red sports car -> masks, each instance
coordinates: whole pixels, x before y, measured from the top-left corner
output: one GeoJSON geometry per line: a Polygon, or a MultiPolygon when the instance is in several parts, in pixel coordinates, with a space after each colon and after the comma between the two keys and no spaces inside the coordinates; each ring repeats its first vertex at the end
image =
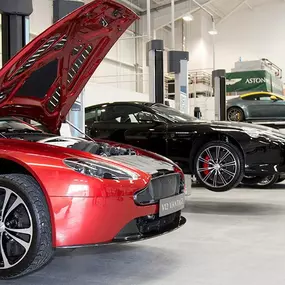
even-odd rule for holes
{"type": "Polygon", "coordinates": [[[108,0],[101,0],[85,5],[52,26],[24,48],[4,66],[0,73],[0,158],[0,279],[15,278],[31,272],[41,267],[51,259],[55,248],[62,247],[73,247],[120,242],[135,241],[156,236],[175,229],[184,224],[186,220],[180,215],[184,204],[184,177],[182,171],[172,161],[155,154],[127,146],[109,143],[70,139],[67,147],[54,146],[62,139],[58,135],[59,129],[69,110],[98,65],[116,41],[132,22],[137,18],[135,14],[123,6],[108,0]],[[43,133],[11,117],[15,115],[35,120],[49,128],[51,134],[43,133]]]}

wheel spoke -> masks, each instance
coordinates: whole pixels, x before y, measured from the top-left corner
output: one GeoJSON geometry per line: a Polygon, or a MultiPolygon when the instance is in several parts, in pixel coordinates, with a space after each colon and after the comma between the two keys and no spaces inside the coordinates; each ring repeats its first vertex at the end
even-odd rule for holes
{"type": "Polygon", "coordinates": [[[224,186],[225,184],[226,186],[227,182],[224,177],[220,171],[218,171],[218,174],[224,186]]]}
{"type": "Polygon", "coordinates": [[[218,171],[216,170],[214,174],[213,185],[215,188],[217,185],[217,177],[218,171]]]}
{"type": "Polygon", "coordinates": [[[199,168],[198,171],[201,172],[208,171],[214,169],[214,167],[208,167],[206,168],[199,168]]]}
{"type": "Polygon", "coordinates": [[[216,148],[216,163],[219,163],[220,149],[221,149],[218,145],[216,148]]]}
{"type": "Polygon", "coordinates": [[[20,229],[14,229],[6,227],[6,231],[14,233],[17,233],[29,235],[31,236],[32,234],[32,227],[20,229]]]}
{"type": "Polygon", "coordinates": [[[227,149],[226,152],[222,158],[220,159],[219,163],[221,163],[231,154],[227,149]]]}
{"type": "Polygon", "coordinates": [[[221,168],[221,171],[225,172],[227,174],[232,177],[236,176],[235,175],[235,173],[223,168],[221,168]]]}
{"type": "Polygon", "coordinates": [[[8,259],[4,250],[3,243],[3,233],[1,234],[0,245],[0,253],[2,257],[4,264],[4,268],[8,268],[10,267],[10,263],[9,263],[8,259]]]}
{"type": "Polygon", "coordinates": [[[4,220],[4,216],[5,210],[9,201],[10,197],[12,193],[10,190],[6,189],[5,190],[5,196],[2,208],[2,214],[0,218],[0,221],[3,221],[4,220]]]}
{"type": "Polygon", "coordinates": [[[30,243],[26,242],[23,240],[17,237],[13,234],[12,234],[8,231],[5,232],[15,241],[21,245],[25,248],[25,252],[26,251],[29,249],[30,245],[30,243]]]}
{"type": "Polygon", "coordinates": [[[210,161],[214,162],[214,160],[210,151],[209,149],[210,148],[206,149],[207,156],[209,157],[210,161]]]}
{"type": "Polygon", "coordinates": [[[5,217],[3,217],[3,221],[5,222],[7,217],[8,217],[10,213],[14,210],[21,204],[22,204],[22,200],[18,197],[17,197],[13,204],[11,206],[8,210],[6,214],[5,213],[5,217]]]}
{"type": "Polygon", "coordinates": [[[233,162],[229,162],[221,165],[222,169],[224,167],[236,166],[236,161],[231,161],[233,162]]]}
{"type": "Polygon", "coordinates": [[[201,162],[206,163],[212,165],[215,163],[211,162],[210,161],[205,159],[200,156],[198,160],[201,162]]]}
{"type": "Polygon", "coordinates": [[[203,178],[201,179],[205,182],[208,180],[212,173],[213,173],[214,169],[212,170],[203,178]]]}

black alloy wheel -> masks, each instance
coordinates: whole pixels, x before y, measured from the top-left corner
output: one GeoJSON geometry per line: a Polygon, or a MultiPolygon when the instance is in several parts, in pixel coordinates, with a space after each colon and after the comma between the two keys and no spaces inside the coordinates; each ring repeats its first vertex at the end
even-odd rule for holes
{"type": "Polygon", "coordinates": [[[273,175],[272,175],[264,177],[249,177],[245,176],[242,181],[242,183],[246,185],[253,186],[256,188],[269,188],[273,185],[279,182],[280,176],[279,174],[275,174],[273,175]]]}
{"type": "Polygon", "coordinates": [[[195,161],[194,167],[195,172],[195,176],[202,186],[212,191],[217,192],[224,192],[229,190],[237,186],[241,181],[243,177],[244,170],[244,164],[243,157],[240,150],[235,146],[229,143],[226,143],[222,141],[213,141],[204,145],[198,152],[195,161]]]}

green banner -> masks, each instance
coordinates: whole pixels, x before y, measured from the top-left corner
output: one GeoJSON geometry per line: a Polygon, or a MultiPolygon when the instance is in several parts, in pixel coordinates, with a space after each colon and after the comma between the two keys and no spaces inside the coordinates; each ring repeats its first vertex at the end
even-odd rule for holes
{"type": "Polygon", "coordinates": [[[283,84],[280,79],[276,77],[271,75],[268,71],[262,70],[258,70],[256,71],[251,71],[237,72],[227,73],[226,78],[226,85],[228,93],[237,92],[259,92],[257,91],[271,92],[279,94],[283,94],[283,84]]]}

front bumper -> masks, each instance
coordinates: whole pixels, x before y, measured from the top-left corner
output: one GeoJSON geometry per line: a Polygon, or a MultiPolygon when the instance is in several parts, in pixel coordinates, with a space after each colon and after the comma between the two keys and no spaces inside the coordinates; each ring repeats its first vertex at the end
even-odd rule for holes
{"type": "Polygon", "coordinates": [[[132,242],[151,238],[165,234],[177,229],[182,226],[186,223],[186,219],[182,216],[180,211],[163,217],[158,217],[158,214],[146,216],[134,219],[125,226],[116,236],[113,241],[116,242],[132,242]]]}

